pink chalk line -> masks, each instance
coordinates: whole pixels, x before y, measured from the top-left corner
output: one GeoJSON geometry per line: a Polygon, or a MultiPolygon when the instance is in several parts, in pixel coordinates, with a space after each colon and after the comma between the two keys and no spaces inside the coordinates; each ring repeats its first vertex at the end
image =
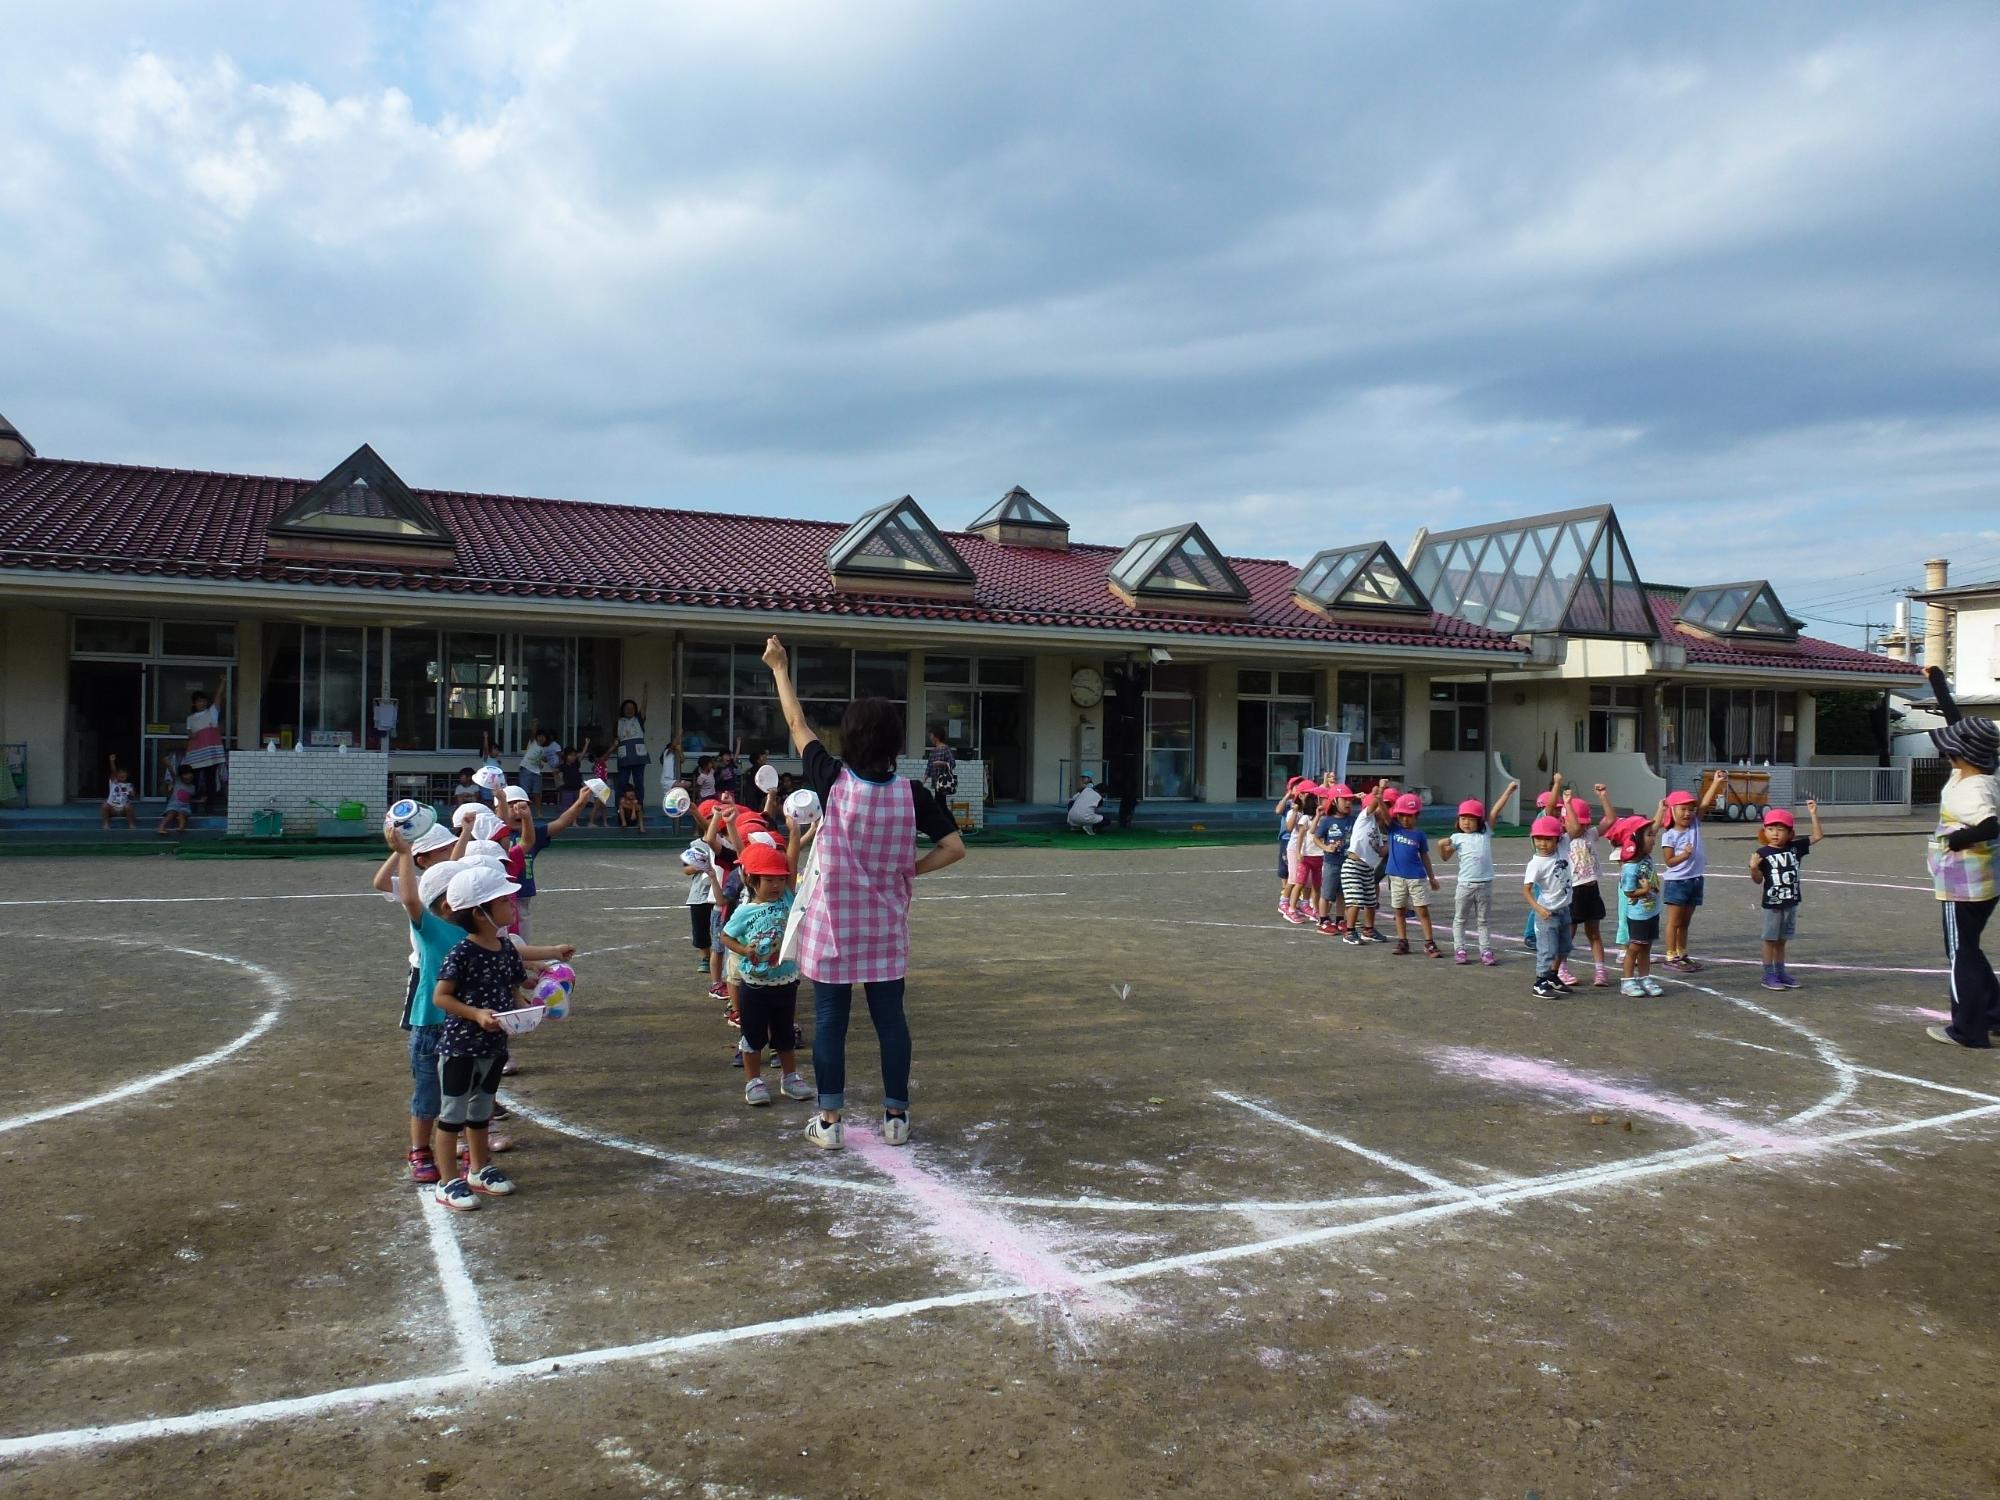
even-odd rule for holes
{"type": "Polygon", "coordinates": [[[849,1125],[845,1143],[854,1154],[893,1180],[922,1212],[930,1228],[941,1239],[963,1251],[980,1256],[1027,1289],[1083,1311],[1099,1314],[1114,1310],[1103,1295],[1055,1255],[1037,1248],[1020,1228],[1001,1216],[980,1207],[962,1191],[919,1166],[908,1149],[892,1147],[870,1131],[849,1125]]]}
{"type": "Polygon", "coordinates": [[[1951,1013],[1945,1010],[1915,1006],[1877,1005],[1876,1009],[1881,1012],[1902,1017],[1911,1017],[1928,1021],[1948,1024],[1952,1018],[1951,1013]]]}
{"type": "Polygon", "coordinates": [[[1448,1048],[1434,1054],[1446,1071],[1549,1093],[1576,1097],[1590,1103],[1673,1122],[1699,1134],[1716,1135],[1775,1151],[1792,1151],[1809,1148],[1812,1142],[1799,1136],[1765,1130],[1670,1096],[1656,1095],[1529,1058],[1486,1053],[1470,1048],[1448,1048]]]}
{"type": "MultiPolygon", "coordinates": [[[[1950,970],[1943,968],[1882,966],[1878,965],[1859,965],[1819,962],[1798,962],[1787,958],[1786,968],[1843,972],[1890,973],[1926,975],[1946,975],[1950,970]]],[[[1703,954],[1698,956],[1701,963],[1744,966],[1761,965],[1761,960],[1714,956],[1703,954]]]]}

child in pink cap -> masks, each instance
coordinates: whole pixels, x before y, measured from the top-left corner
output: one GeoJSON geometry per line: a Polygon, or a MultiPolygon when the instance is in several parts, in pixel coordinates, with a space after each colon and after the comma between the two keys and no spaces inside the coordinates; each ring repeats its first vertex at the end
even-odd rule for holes
{"type": "Polygon", "coordinates": [[[1443,957],[1434,940],[1432,920],[1428,908],[1429,894],[1441,888],[1431,861],[1427,835],[1416,826],[1423,802],[1415,794],[1404,794],[1393,803],[1394,822],[1388,833],[1388,883],[1397,936],[1393,955],[1407,955],[1411,952],[1407,927],[1407,912],[1415,910],[1422,929],[1425,955],[1432,958],[1443,957]]]}
{"type": "MultiPolygon", "coordinates": [[[[1607,909],[1598,885],[1597,840],[1617,819],[1604,783],[1593,786],[1603,811],[1602,824],[1593,824],[1587,802],[1576,796],[1563,796],[1561,772],[1557,772],[1548,811],[1563,822],[1568,849],[1572,887],[1571,914],[1572,931],[1590,944],[1594,966],[1593,987],[1602,988],[1610,986],[1601,927],[1607,909]]],[[[1578,983],[1566,962],[1559,969],[1560,981],[1568,986],[1578,983]]]]}
{"type": "Polygon", "coordinates": [[[1800,987],[1785,968],[1786,944],[1795,934],[1797,914],[1802,895],[1801,872],[1803,860],[1824,836],[1815,799],[1808,799],[1806,804],[1811,822],[1811,835],[1803,841],[1796,838],[1796,819],[1790,811],[1778,807],[1767,811],[1750,864],[1750,875],[1760,889],[1762,914],[1763,987],[1776,991],[1800,987]]]}
{"type": "MultiPolygon", "coordinates": [[[[1438,844],[1439,860],[1457,862],[1453,922],[1454,961],[1460,965],[1471,962],[1464,937],[1468,924],[1476,926],[1480,963],[1489,966],[1499,963],[1491,945],[1490,927],[1492,890],[1495,874],[1487,810],[1481,801],[1472,798],[1459,804],[1455,833],[1438,844]]],[[[1497,822],[1520,783],[1511,780],[1496,800],[1491,816],[1497,822]]]]}
{"type": "Polygon", "coordinates": [[[1687,955],[1693,911],[1704,902],[1705,857],[1701,822],[1726,782],[1722,773],[1713,773],[1700,798],[1682,789],[1668,794],[1662,802],[1657,816],[1665,923],[1664,940],[1666,966],[1685,973],[1697,972],[1700,966],[1687,955]]]}

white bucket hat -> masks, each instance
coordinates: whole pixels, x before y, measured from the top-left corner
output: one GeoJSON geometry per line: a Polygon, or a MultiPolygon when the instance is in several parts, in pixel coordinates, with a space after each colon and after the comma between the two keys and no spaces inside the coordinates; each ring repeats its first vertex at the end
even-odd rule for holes
{"type": "Polygon", "coordinates": [[[417,884],[421,903],[427,909],[433,906],[441,895],[445,894],[452,879],[468,866],[462,861],[444,861],[423,871],[417,884]]]}
{"type": "Polygon", "coordinates": [[[456,842],[456,833],[444,825],[435,825],[412,845],[412,855],[422,855],[453,846],[456,842]]]}
{"type": "Polygon", "coordinates": [[[521,887],[507,879],[504,872],[486,863],[463,865],[448,883],[447,902],[453,911],[461,912],[482,906],[496,899],[516,893],[521,887]]]}
{"type": "Polygon", "coordinates": [[[524,788],[510,784],[504,790],[504,799],[508,804],[521,803],[528,803],[533,800],[524,788]]]}

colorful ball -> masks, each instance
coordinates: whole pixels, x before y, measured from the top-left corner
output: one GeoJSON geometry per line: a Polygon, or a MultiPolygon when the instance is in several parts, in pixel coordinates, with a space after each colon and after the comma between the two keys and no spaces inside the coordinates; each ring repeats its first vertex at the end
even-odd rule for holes
{"type": "Polygon", "coordinates": [[[572,987],[558,979],[551,973],[545,971],[532,992],[532,1002],[545,1007],[547,1020],[565,1019],[569,1011],[572,987]]]}
{"type": "Polygon", "coordinates": [[[407,798],[398,801],[389,808],[385,820],[385,826],[395,829],[407,840],[413,842],[431,830],[437,823],[435,810],[428,804],[407,798]]]}

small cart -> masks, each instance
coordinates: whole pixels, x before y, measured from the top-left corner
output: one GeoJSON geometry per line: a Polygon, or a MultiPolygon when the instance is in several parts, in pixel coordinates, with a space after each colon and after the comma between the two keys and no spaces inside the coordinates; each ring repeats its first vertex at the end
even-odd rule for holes
{"type": "Polygon", "coordinates": [[[1770,804],[1771,773],[1767,770],[1737,769],[1713,770],[1710,775],[1721,780],[1724,786],[1714,805],[1721,816],[1728,820],[1760,823],[1770,804]]]}

